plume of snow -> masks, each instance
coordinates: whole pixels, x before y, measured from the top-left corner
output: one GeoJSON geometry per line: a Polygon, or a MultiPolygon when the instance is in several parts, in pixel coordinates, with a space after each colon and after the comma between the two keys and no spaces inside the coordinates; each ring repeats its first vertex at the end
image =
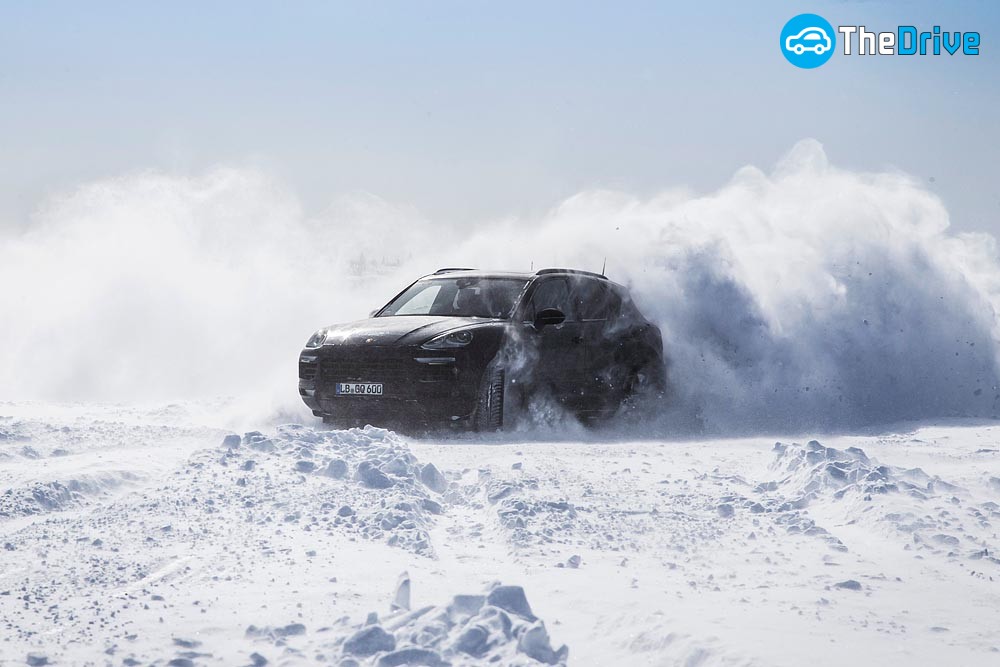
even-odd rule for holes
{"type": "Polygon", "coordinates": [[[1000,260],[992,236],[952,234],[943,202],[904,173],[856,173],[830,165],[817,141],[797,143],[771,172],[747,166],[715,192],[695,194],[678,187],[644,200],[622,192],[590,191],[571,197],[540,218],[483,221],[460,230],[444,228],[413,210],[366,195],[343,195],[319,215],[304,213],[294,193],[273,178],[253,170],[220,168],[195,177],[143,172],[85,185],[47,201],[21,235],[0,241],[0,398],[115,400],[185,398],[223,394],[296,404],[296,356],[306,338],[323,324],[363,317],[420,274],[447,265],[526,270],[530,263],[598,269],[606,256],[608,277],[629,286],[645,313],[661,326],[670,363],[671,397],[662,407],[663,421],[692,420],[713,431],[744,432],[783,428],[845,427],[910,419],[995,415],[999,401],[997,307],[1000,284],[1000,260]]]}

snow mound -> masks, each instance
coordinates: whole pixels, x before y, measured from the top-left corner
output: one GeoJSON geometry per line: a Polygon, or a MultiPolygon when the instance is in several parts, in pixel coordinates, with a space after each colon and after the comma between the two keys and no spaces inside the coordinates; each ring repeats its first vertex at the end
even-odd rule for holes
{"type": "Polygon", "coordinates": [[[372,612],[364,624],[345,626],[335,644],[341,651],[340,667],[395,667],[403,665],[420,665],[430,667],[457,667],[487,664],[499,664],[511,667],[541,665],[566,665],[568,650],[566,645],[554,650],[544,623],[533,614],[523,589],[519,586],[494,584],[485,593],[456,595],[445,605],[428,606],[415,610],[399,609],[382,619],[372,612]]]}
{"type": "Polygon", "coordinates": [[[953,493],[962,489],[937,477],[931,477],[919,468],[905,469],[882,465],[868,457],[862,449],[853,446],[843,450],[823,446],[819,441],[811,440],[805,445],[776,443],[774,449],[776,456],[772,469],[786,474],[778,484],[793,490],[790,504],[795,507],[804,507],[824,491],[833,491],[833,498],[842,498],[851,492],[865,496],[898,492],[923,500],[940,493],[953,493]]]}
{"type": "Polygon", "coordinates": [[[0,495],[0,518],[11,518],[66,510],[71,507],[82,505],[92,499],[106,495],[126,484],[136,482],[140,477],[128,471],[111,471],[98,474],[84,475],[69,479],[34,483],[17,488],[9,488],[0,495]]]}
{"type": "Polygon", "coordinates": [[[427,556],[434,555],[428,532],[433,515],[443,512],[439,494],[448,490],[449,481],[433,464],[421,464],[396,434],[383,429],[368,427],[343,431],[319,431],[299,425],[283,425],[270,437],[256,431],[224,438],[221,446],[224,451],[220,459],[215,452],[202,452],[197,465],[213,462],[224,469],[238,489],[237,501],[245,505],[255,521],[271,521],[300,526],[306,530],[338,528],[370,540],[378,540],[427,556]]]}
{"type": "Polygon", "coordinates": [[[842,513],[848,522],[871,526],[875,530],[906,539],[903,549],[922,551],[951,558],[962,558],[1000,566],[992,522],[1000,519],[997,503],[966,488],[926,472],[918,467],[908,468],[883,464],[869,456],[860,448],[852,447],[842,450],[825,446],[814,440],[804,445],[775,443],[776,458],[771,468],[782,475],[779,480],[758,485],[763,511],[783,511],[782,520],[789,525],[789,530],[821,535],[835,546],[841,543],[807,516],[806,508],[823,501],[823,496],[847,503],[842,513]]]}

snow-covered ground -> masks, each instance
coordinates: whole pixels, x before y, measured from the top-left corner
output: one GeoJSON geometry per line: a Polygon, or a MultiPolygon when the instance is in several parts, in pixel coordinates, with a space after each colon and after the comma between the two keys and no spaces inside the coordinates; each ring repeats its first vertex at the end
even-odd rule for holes
{"type": "Polygon", "coordinates": [[[336,431],[292,425],[233,435],[195,408],[0,403],[0,663],[121,665],[368,664],[774,665],[997,665],[1000,656],[1000,426],[963,422],[852,436],[757,437],[719,440],[611,440],[596,433],[579,437],[413,440],[379,429],[336,431]]]}

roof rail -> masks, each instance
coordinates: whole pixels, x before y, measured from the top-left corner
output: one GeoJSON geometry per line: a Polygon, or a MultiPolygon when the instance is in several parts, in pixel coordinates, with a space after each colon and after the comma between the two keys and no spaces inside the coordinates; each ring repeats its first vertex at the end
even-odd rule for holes
{"type": "Polygon", "coordinates": [[[445,274],[447,273],[461,271],[471,271],[476,270],[472,268],[458,267],[447,267],[436,270],[433,275],[445,274]]]}
{"type": "Polygon", "coordinates": [[[536,271],[536,275],[541,275],[562,273],[573,274],[586,275],[607,280],[606,276],[602,274],[589,271],[573,269],[559,268],[547,268],[536,271]]]}

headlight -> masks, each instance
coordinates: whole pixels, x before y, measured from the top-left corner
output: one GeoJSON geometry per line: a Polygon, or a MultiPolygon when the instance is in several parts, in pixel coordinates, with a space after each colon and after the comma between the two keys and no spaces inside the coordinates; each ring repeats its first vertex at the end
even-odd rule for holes
{"type": "Polygon", "coordinates": [[[322,347],[326,340],[327,336],[326,330],[319,330],[310,337],[305,346],[307,348],[317,348],[322,347]]]}
{"type": "Polygon", "coordinates": [[[462,330],[440,335],[424,343],[421,347],[428,350],[438,350],[464,347],[470,344],[473,338],[473,332],[466,330],[462,330]]]}

